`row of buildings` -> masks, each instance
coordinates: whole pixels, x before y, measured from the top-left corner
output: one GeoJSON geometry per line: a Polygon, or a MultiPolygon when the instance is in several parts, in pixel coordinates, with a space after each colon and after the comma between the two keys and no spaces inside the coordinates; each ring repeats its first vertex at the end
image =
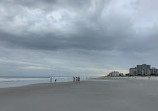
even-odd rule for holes
{"type": "Polygon", "coordinates": [[[132,76],[149,76],[153,75],[154,76],[158,76],[158,69],[157,69],[154,67],[151,68],[151,66],[146,64],[141,64],[143,65],[138,65],[134,68],[130,68],[129,70],[129,74],[127,75],[132,76]]]}
{"type": "Polygon", "coordinates": [[[109,72],[108,76],[113,77],[124,76],[123,73],[119,73],[118,71],[114,71],[110,73],[109,72]]]}
{"type": "MultiPolygon", "coordinates": [[[[157,69],[154,67],[151,68],[151,66],[146,64],[141,64],[143,65],[137,65],[136,67],[132,68],[129,69],[129,73],[125,75],[128,76],[158,76],[158,69],[157,69]]],[[[109,72],[108,76],[113,77],[124,76],[123,73],[119,73],[118,71],[114,71],[110,73],[109,72]]]]}

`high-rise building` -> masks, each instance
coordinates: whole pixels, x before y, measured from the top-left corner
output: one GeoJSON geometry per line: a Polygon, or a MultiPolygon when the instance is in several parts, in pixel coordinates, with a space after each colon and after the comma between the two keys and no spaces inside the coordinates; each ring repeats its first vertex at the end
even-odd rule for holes
{"type": "Polygon", "coordinates": [[[151,74],[150,69],[150,65],[143,64],[141,65],[137,65],[137,75],[146,76],[151,74]]]}
{"type": "Polygon", "coordinates": [[[130,68],[129,71],[129,76],[145,76],[154,75],[158,75],[158,69],[154,68],[151,69],[151,66],[146,64],[141,64],[143,65],[138,65],[134,68],[130,68]]]}

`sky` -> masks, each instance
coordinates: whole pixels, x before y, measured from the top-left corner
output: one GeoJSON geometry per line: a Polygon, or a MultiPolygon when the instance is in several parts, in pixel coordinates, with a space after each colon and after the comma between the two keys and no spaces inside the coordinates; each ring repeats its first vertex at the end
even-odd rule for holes
{"type": "Polygon", "coordinates": [[[139,64],[150,64],[150,65],[158,68],[157,58],[158,52],[158,15],[157,10],[158,0],[1,0],[0,3],[0,76],[4,75],[16,76],[14,75],[29,76],[54,76],[91,75],[105,75],[112,71],[118,71],[127,74],[130,67],[134,67],[139,64]]]}

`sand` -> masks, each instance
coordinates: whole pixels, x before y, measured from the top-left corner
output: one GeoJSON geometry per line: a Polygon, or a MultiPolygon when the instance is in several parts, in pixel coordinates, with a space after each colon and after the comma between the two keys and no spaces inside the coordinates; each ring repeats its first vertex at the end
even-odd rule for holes
{"type": "Polygon", "coordinates": [[[52,85],[48,84],[38,84],[20,87],[12,88],[6,88],[0,89],[0,111],[158,111],[158,80],[147,80],[131,79],[125,78],[127,79],[97,79],[90,81],[86,81],[78,83],[56,83],[52,85]]]}

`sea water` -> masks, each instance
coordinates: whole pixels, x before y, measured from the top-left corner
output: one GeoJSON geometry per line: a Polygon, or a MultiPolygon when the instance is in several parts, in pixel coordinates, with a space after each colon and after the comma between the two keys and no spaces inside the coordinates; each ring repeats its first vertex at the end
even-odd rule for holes
{"type": "MultiPolygon", "coordinates": [[[[28,85],[32,84],[45,83],[49,83],[51,82],[50,77],[45,77],[41,78],[43,77],[38,78],[32,77],[34,78],[28,77],[0,77],[0,88],[15,87],[28,85]]],[[[52,83],[54,83],[56,79],[56,82],[68,82],[72,82],[73,81],[73,77],[52,77],[52,83]]],[[[90,77],[80,77],[80,79],[81,81],[86,80],[90,77]]]]}

